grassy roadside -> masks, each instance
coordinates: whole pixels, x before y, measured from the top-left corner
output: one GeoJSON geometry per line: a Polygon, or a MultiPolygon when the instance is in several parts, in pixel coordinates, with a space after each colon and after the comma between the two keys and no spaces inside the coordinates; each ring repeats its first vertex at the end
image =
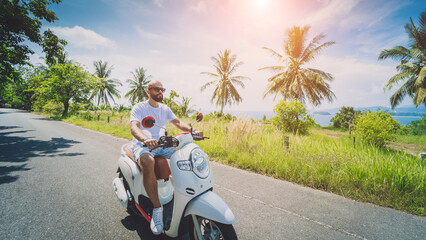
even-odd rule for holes
{"type": "MultiPolygon", "coordinates": [[[[201,123],[196,128],[204,131],[211,139],[198,143],[209,156],[219,162],[306,186],[331,192],[360,201],[372,203],[405,211],[416,215],[425,216],[426,190],[425,178],[426,172],[424,165],[418,158],[400,151],[381,149],[357,141],[354,148],[352,139],[348,138],[347,132],[338,131],[320,128],[311,129],[311,134],[306,136],[289,135],[290,148],[286,149],[284,142],[284,135],[272,126],[251,120],[239,119],[232,121],[220,121],[215,118],[201,123]]],[[[128,113],[121,115],[98,112],[94,114],[84,113],[62,119],[63,121],[116,136],[131,139],[128,113]]],[[[174,126],[170,126],[169,133],[175,134],[179,132],[174,126]]],[[[416,144],[425,139],[409,139],[416,144]]],[[[186,122],[192,122],[189,118],[186,122]]]]}

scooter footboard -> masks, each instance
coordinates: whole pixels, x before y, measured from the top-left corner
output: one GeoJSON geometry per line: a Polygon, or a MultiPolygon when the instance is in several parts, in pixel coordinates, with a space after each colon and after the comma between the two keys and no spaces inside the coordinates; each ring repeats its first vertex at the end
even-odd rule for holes
{"type": "Polygon", "coordinates": [[[218,195],[211,191],[208,191],[193,199],[188,205],[185,212],[184,216],[193,215],[197,215],[218,222],[225,224],[233,224],[235,221],[235,217],[231,210],[228,206],[218,195]]]}

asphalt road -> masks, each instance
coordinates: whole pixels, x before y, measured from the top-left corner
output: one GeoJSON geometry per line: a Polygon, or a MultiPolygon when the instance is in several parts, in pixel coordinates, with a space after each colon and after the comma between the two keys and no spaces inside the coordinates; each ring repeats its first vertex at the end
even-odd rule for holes
{"type": "MultiPolygon", "coordinates": [[[[168,239],[164,236],[154,237],[151,233],[147,223],[129,215],[117,200],[111,186],[112,181],[116,174],[116,165],[121,145],[129,141],[53,120],[18,110],[0,109],[0,239],[168,239]]],[[[212,163],[215,176],[215,191],[228,203],[236,217],[235,229],[240,239],[426,239],[426,220],[403,212],[351,200],[332,194],[303,187],[282,181],[218,164],[212,163]]]]}

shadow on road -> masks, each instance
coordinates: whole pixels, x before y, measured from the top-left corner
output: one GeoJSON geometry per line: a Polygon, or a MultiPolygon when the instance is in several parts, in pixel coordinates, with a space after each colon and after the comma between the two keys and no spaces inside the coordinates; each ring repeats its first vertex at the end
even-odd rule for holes
{"type": "MultiPolygon", "coordinates": [[[[144,219],[141,217],[136,216],[132,215],[130,215],[121,220],[121,221],[123,225],[127,229],[131,231],[135,231],[137,232],[140,239],[147,240],[170,240],[173,238],[170,238],[163,234],[158,236],[153,235],[153,234],[150,229],[149,223],[144,219]]],[[[188,239],[190,238],[185,238],[186,236],[183,238],[178,238],[181,239],[188,239]]]]}
{"type": "Polygon", "coordinates": [[[21,130],[16,126],[0,126],[0,162],[3,166],[0,166],[0,184],[8,183],[16,181],[19,177],[11,175],[14,172],[31,170],[24,163],[33,157],[44,157],[67,156],[76,156],[83,155],[83,153],[62,153],[63,149],[70,148],[72,145],[80,143],[80,142],[63,138],[53,138],[47,141],[34,139],[34,137],[23,136],[19,136],[19,134],[24,134],[33,130],[21,130]],[[21,165],[16,165],[16,163],[21,163],[21,165]],[[15,131],[8,131],[12,129],[15,131]]]}

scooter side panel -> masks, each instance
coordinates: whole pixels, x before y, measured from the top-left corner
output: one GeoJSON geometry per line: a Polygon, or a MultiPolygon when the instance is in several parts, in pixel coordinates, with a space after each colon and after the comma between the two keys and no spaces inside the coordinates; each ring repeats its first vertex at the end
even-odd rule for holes
{"type": "Polygon", "coordinates": [[[233,224],[235,221],[235,217],[231,210],[228,206],[218,195],[211,191],[209,191],[199,196],[194,199],[189,203],[184,215],[185,217],[189,215],[195,215],[199,216],[218,222],[225,224],[233,224]]]}
{"type": "Polygon", "coordinates": [[[134,196],[138,196],[138,195],[142,194],[147,197],[147,195],[142,185],[141,174],[139,169],[135,162],[126,156],[121,156],[119,159],[118,164],[124,177],[128,183],[131,191],[134,196]]]}
{"type": "MultiPolygon", "coordinates": [[[[119,166],[125,178],[129,185],[131,191],[134,196],[138,196],[142,194],[143,196],[148,197],[142,182],[140,169],[135,162],[126,156],[121,156],[119,160],[119,166]]],[[[173,187],[170,181],[158,180],[158,194],[161,204],[166,204],[172,200],[173,196],[173,187]]]]}

